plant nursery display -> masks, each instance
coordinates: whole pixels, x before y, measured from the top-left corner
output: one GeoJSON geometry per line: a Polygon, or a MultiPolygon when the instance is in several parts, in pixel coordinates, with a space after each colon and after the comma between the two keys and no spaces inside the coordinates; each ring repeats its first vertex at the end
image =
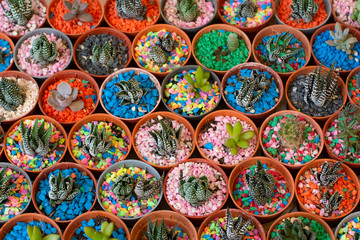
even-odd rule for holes
{"type": "Polygon", "coordinates": [[[334,17],[335,18],[342,23],[358,28],[360,27],[360,5],[359,1],[353,0],[335,0],[337,1],[332,1],[332,9],[334,17]]]}
{"type": "Polygon", "coordinates": [[[0,73],[11,68],[12,64],[14,60],[13,57],[14,46],[10,39],[4,36],[4,37],[0,35],[0,73]]]}

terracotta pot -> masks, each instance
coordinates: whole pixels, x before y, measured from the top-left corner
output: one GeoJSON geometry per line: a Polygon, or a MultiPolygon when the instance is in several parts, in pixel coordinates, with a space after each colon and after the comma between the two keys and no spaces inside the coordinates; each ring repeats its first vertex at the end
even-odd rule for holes
{"type": "Polygon", "coordinates": [[[188,234],[189,239],[193,240],[197,240],[197,233],[195,228],[191,222],[185,217],[176,212],[165,210],[162,210],[150,213],[145,217],[136,222],[136,223],[132,229],[131,233],[131,237],[130,240],[141,240],[142,236],[143,236],[143,232],[146,232],[147,227],[149,220],[150,219],[153,223],[157,220],[158,220],[158,224],[161,224],[162,219],[164,219],[166,225],[174,226],[176,225],[186,233],[188,234]]]}
{"type": "MultiPolygon", "coordinates": [[[[263,64],[257,57],[256,50],[257,46],[261,43],[263,38],[267,36],[271,36],[283,33],[284,32],[288,32],[291,34],[298,40],[302,43],[302,48],[304,48],[305,56],[305,61],[306,61],[303,67],[304,67],[309,63],[311,56],[311,49],[309,41],[307,37],[300,31],[292,27],[285,25],[272,25],[263,29],[259,32],[256,35],[252,43],[252,56],[254,60],[258,63],[263,64]]],[[[279,72],[275,72],[284,80],[285,80],[294,72],[283,73],[279,72]]]]}
{"type": "Polygon", "coordinates": [[[11,49],[10,52],[12,52],[13,56],[12,60],[10,60],[10,64],[9,65],[3,72],[7,71],[11,69],[14,63],[14,57],[15,59],[14,52],[15,46],[13,42],[10,37],[7,37],[9,36],[5,34],[0,32],[0,39],[2,39],[8,42],[9,44],[11,49]]]}
{"type": "MultiPolygon", "coordinates": [[[[130,51],[131,47],[131,42],[129,38],[123,33],[115,29],[106,27],[99,27],[101,28],[96,28],[89,31],[80,36],[76,41],[74,45],[74,50],[73,59],[77,67],[82,71],[86,72],[81,66],[78,61],[77,58],[77,51],[79,47],[79,45],[85,41],[88,36],[95,35],[106,34],[117,37],[117,38],[123,40],[124,44],[128,49],[128,58],[127,62],[123,68],[125,68],[130,64],[132,57],[132,52],[130,51]]],[[[104,79],[110,75],[98,75],[87,72],[90,75],[95,78],[102,79],[104,79]]]]}
{"type": "Polygon", "coordinates": [[[345,23],[342,21],[341,20],[337,15],[335,10],[333,6],[332,8],[334,1],[335,0],[330,0],[331,6],[331,13],[333,17],[335,22],[338,22],[346,26],[347,27],[352,27],[358,29],[360,28],[351,25],[347,23],[345,23]]]}
{"type": "Polygon", "coordinates": [[[80,129],[82,125],[83,125],[89,122],[96,121],[106,121],[114,123],[122,129],[125,130],[126,134],[129,138],[130,142],[129,142],[127,154],[124,156],[124,160],[128,156],[131,150],[132,143],[131,138],[131,133],[129,129],[124,122],[110,115],[106,114],[96,113],[98,114],[93,114],[86,117],[76,123],[71,129],[69,133],[69,136],[67,140],[67,144],[69,149],[69,152],[73,160],[77,163],[83,167],[87,168],[89,170],[96,172],[102,172],[106,169],[100,169],[83,165],[74,155],[71,148],[71,143],[72,137],[76,131],[80,129]]]}
{"type": "MultiPolygon", "coordinates": [[[[150,120],[155,118],[160,115],[160,116],[169,118],[177,121],[182,124],[188,129],[191,134],[192,138],[193,137],[195,136],[195,132],[192,126],[185,118],[181,117],[174,113],[168,112],[158,111],[160,112],[155,112],[147,115],[143,117],[140,121],[138,121],[133,130],[131,140],[134,145],[134,148],[135,152],[139,159],[149,164],[155,168],[159,170],[168,170],[172,168],[174,166],[162,166],[156,165],[145,160],[138,150],[137,150],[135,142],[135,137],[140,127],[144,124],[150,120]]],[[[195,142],[193,138],[192,145],[192,149],[189,155],[184,161],[190,158],[190,157],[194,151],[195,147],[195,142]]],[[[177,163],[175,166],[178,165],[177,163]]]]}
{"type": "Polygon", "coordinates": [[[331,240],[335,240],[335,238],[332,230],[326,222],[317,216],[306,212],[293,212],[289,213],[279,217],[278,219],[274,221],[269,230],[267,236],[267,240],[271,240],[271,234],[275,229],[282,221],[283,219],[287,218],[298,217],[302,216],[302,217],[310,219],[315,221],[322,225],[325,229],[326,231],[329,235],[331,240]]]}
{"type": "Polygon", "coordinates": [[[337,237],[339,236],[338,235],[341,228],[345,227],[345,224],[352,220],[352,219],[356,218],[360,216],[360,212],[358,211],[353,213],[352,213],[342,219],[341,221],[337,226],[335,230],[335,234],[334,235],[336,239],[341,239],[337,237]]]}
{"type": "MultiPolygon", "coordinates": [[[[266,26],[270,24],[270,21],[273,17],[276,11],[275,6],[274,0],[271,0],[271,5],[272,13],[270,17],[262,24],[255,27],[236,27],[239,29],[245,32],[246,33],[252,33],[257,32],[264,28],[266,26]]],[[[217,12],[221,20],[221,22],[231,26],[235,26],[233,25],[232,25],[228,22],[227,22],[223,16],[222,12],[224,3],[225,3],[225,0],[219,0],[218,3],[218,5],[217,12]]]]}
{"type": "MultiPolygon", "coordinates": [[[[96,28],[99,27],[103,20],[104,16],[104,6],[102,1],[100,0],[93,0],[91,1],[96,1],[97,3],[100,7],[101,13],[101,17],[100,19],[91,29],[81,33],[76,34],[72,34],[64,33],[65,34],[72,39],[74,39],[74,40],[78,38],[82,35],[86,34],[96,28]]],[[[54,13],[50,11],[52,10],[51,9],[58,0],[51,0],[50,4],[48,5],[46,13],[46,17],[47,21],[51,27],[60,31],[62,31],[54,27],[50,20],[52,17],[50,16],[54,13]]]]}
{"type": "MultiPolygon", "coordinates": [[[[318,167],[320,166],[326,161],[333,164],[339,161],[331,159],[319,159],[317,160],[312,162],[306,165],[300,169],[296,177],[295,182],[295,188],[296,186],[295,192],[296,198],[299,204],[300,209],[318,217],[322,219],[328,223],[330,225],[337,223],[347,215],[351,213],[357,206],[359,202],[360,198],[360,193],[358,190],[356,200],[354,204],[351,208],[348,213],[335,217],[322,217],[316,214],[311,212],[310,210],[306,208],[301,200],[299,195],[297,191],[298,186],[300,177],[303,176],[304,173],[311,168],[318,167]]],[[[341,167],[344,172],[345,172],[346,176],[350,176],[353,181],[355,184],[355,189],[360,189],[360,185],[358,177],[350,167],[342,163],[341,167]]]]}
{"type": "MultiPolygon", "coordinates": [[[[65,147],[63,155],[60,158],[58,162],[51,166],[52,167],[57,164],[61,162],[64,158],[68,147],[67,142],[67,138],[68,138],[65,130],[60,123],[55,120],[54,119],[47,116],[41,115],[33,115],[25,117],[24,117],[13,124],[6,133],[5,137],[4,138],[4,149],[5,155],[7,159],[10,163],[15,165],[10,158],[6,149],[6,140],[9,136],[9,133],[12,132],[15,127],[19,125],[21,120],[25,121],[25,120],[29,119],[32,120],[36,120],[37,118],[42,119],[44,119],[46,122],[51,123],[61,132],[65,140],[64,143],[65,147]]],[[[31,171],[26,169],[22,169],[28,173],[38,174],[45,170],[46,169],[35,171],[31,171]]]]}
{"type": "Polygon", "coordinates": [[[107,114],[108,114],[125,122],[134,123],[138,122],[141,119],[145,116],[155,111],[159,105],[161,98],[160,96],[161,88],[160,84],[158,80],[154,75],[143,69],[135,68],[124,68],[113,73],[106,78],[103,82],[100,89],[100,94],[98,95],[100,100],[100,104],[107,114]],[[115,78],[120,74],[123,74],[130,71],[134,71],[134,73],[138,75],[141,74],[145,74],[149,76],[149,80],[153,82],[159,93],[159,96],[156,104],[154,108],[149,112],[143,116],[135,118],[130,119],[118,117],[112,114],[105,106],[102,99],[103,93],[103,91],[106,86],[106,84],[115,78]]]}
{"type": "Polygon", "coordinates": [[[254,152],[248,157],[250,158],[255,155],[258,149],[259,145],[259,133],[257,128],[253,121],[246,116],[241,113],[237,111],[227,110],[219,110],[211,113],[204,117],[198,124],[196,128],[195,135],[195,140],[196,146],[202,157],[211,162],[225,169],[231,170],[238,164],[232,165],[221,164],[211,160],[202,150],[199,144],[198,140],[202,129],[211,121],[215,119],[215,117],[222,116],[226,116],[235,117],[240,120],[246,122],[252,126],[253,130],[254,131],[257,138],[256,142],[256,146],[254,152]]]}
{"type": "MultiPolygon", "coordinates": [[[[263,227],[259,221],[255,218],[249,215],[243,211],[236,209],[230,209],[230,212],[233,218],[240,216],[246,221],[250,219],[257,230],[258,230],[260,238],[265,240],[266,238],[266,233],[263,227]]],[[[207,217],[202,223],[199,229],[198,230],[198,239],[201,239],[201,236],[204,231],[204,230],[214,219],[219,218],[224,218],[226,215],[226,209],[221,209],[221,210],[214,212],[207,217]]]]}
{"type": "Polygon", "coordinates": [[[28,81],[32,82],[36,85],[38,93],[38,95],[34,102],[35,103],[31,106],[29,111],[20,116],[10,120],[2,120],[1,123],[5,125],[10,125],[14,123],[18,120],[24,117],[32,114],[35,110],[39,97],[40,93],[38,84],[31,76],[26,73],[18,71],[10,70],[12,71],[5,71],[1,73],[0,74],[0,78],[7,77],[23,78],[24,79],[28,81]]]}
{"type": "MultiPolygon", "coordinates": [[[[109,7],[110,4],[112,0],[106,0],[104,5],[105,11],[104,18],[106,22],[111,28],[116,29],[126,34],[130,37],[134,37],[141,31],[145,30],[146,28],[142,30],[137,31],[133,31],[129,32],[121,30],[122,29],[118,29],[113,25],[111,24],[107,16],[108,11],[109,7]]],[[[160,17],[160,5],[159,0],[154,0],[155,4],[156,3],[159,10],[159,12],[153,24],[153,25],[157,23],[160,17]]]]}
{"type": "MultiPolygon", "coordinates": [[[[50,174],[50,173],[55,171],[56,170],[63,170],[71,168],[75,168],[84,173],[91,178],[94,184],[94,191],[96,191],[96,189],[97,183],[95,178],[91,172],[89,170],[78,164],[69,162],[64,162],[50,167],[46,169],[37,176],[33,184],[33,188],[31,194],[32,198],[32,202],[37,212],[45,216],[45,214],[40,210],[37,202],[36,201],[36,195],[38,192],[41,180],[45,180],[50,174]]],[[[71,222],[73,220],[67,220],[63,221],[59,220],[54,220],[56,223],[61,224],[67,224],[71,222]]],[[[91,207],[88,211],[89,213],[94,206],[95,206],[96,200],[96,195],[91,207]]]]}
{"type": "Polygon", "coordinates": [[[256,156],[245,160],[239,163],[233,170],[229,178],[228,191],[230,194],[230,196],[236,207],[245,212],[246,214],[256,218],[261,222],[268,222],[272,220],[277,219],[285,210],[289,208],[294,198],[294,180],[291,174],[287,168],[282,165],[279,161],[274,161],[273,159],[265,157],[258,157],[256,156]],[[233,193],[235,182],[241,171],[249,169],[252,165],[256,165],[257,160],[260,160],[262,164],[266,164],[270,168],[274,168],[278,173],[282,175],[287,184],[287,189],[289,189],[290,197],[287,206],[280,211],[270,215],[256,215],[249,212],[243,209],[235,200],[233,193]]]}
{"type": "MultiPolygon", "coordinates": [[[[360,71],[360,66],[356,68],[351,71],[346,80],[345,86],[347,95],[350,102],[360,108],[360,105],[354,102],[350,94],[349,89],[349,84],[352,80],[353,77],[357,77],[356,76],[360,71]]],[[[357,88],[360,88],[360,86],[357,86],[357,88]]]]}
{"type": "Polygon", "coordinates": [[[108,218],[110,220],[109,221],[113,222],[116,227],[121,228],[124,230],[126,239],[130,239],[130,234],[128,229],[125,223],[120,219],[114,215],[110,213],[102,211],[92,211],[80,215],[73,220],[71,222],[66,228],[64,232],[64,239],[70,239],[75,235],[75,231],[82,225],[82,221],[86,221],[100,217],[108,218]]]}
{"type": "MultiPolygon", "coordinates": [[[[266,119],[261,126],[259,135],[261,139],[262,138],[265,128],[274,117],[288,115],[290,114],[296,116],[302,117],[304,120],[312,125],[319,136],[321,142],[319,147],[318,154],[318,155],[314,157],[315,158],[305,164],[303,164],[295,165],[281,162],[281,165],[282,164],[290,170],[297,170],[313,161],[319,157],[323,149],[325,140],[323,134],[322,135],[322,130],[318,123],[310,117],[300,112],[296,111],[288,110],[283,110],[285,111],[280,111],[275,113],[271,115],[267,118],[266,119]]],[[[279,161],[272,157],[266,150],[261,140],[260,139],[260,144],[264,153],[266,157],[270,158],[275,161],[279,161]]]]}
{"type": "MultiPolygon", "coordinates": [[[[166,184],[168,180],[169,173],[173,171],[176,166],[173,166],[169,171],[164,180],[164,188],[163,186],[164,191],[164,195],[167,205],[174,211],[186,217],[192,221],[196,221],[203,220],[211,214],[209,214],[201,216],[192,216],[181,213],[180,211],[175,209],[170,203],[167,196],[166,191],[166,184]]],[[[192,158],[184,161],[180,163],[192,162],[199,163],[205,163],[207,164],[219,172],[220,172],[227,186],[229,185],[229,181],[227,176],[223,169],[214,163],[204,159],[198,158],[192,158]]],[[[226,195],[224,200],[220,207],[213,212],[218,212],[224,206],[227,201],[230,192],[226,192],[226,195]]]]}
{"type": "Polygon", "coordinates": [[[7,233],[8,233],[12,230],[14,226],[16,226],[18,222],[24,222],[28,223],[32,221],[36,221],[40,222],[43,221],[47,223],[51,224],[52,227],[56,228],[57,232],[60,236],[60,240],[64,239],[61,230],[54,220],[50,218],[40,214],[32,213],[27,213],[15,217],[11,219],[6,223],[2,227],[0,231],[0,239],[4,239],[7,233]]]}
{"type": "Polygon", "coordinates": [[[157,77],[164,77],[172,71],[164,72],[155,72],[149,69],[144,68],[138,61],[135,56],[135,48],[137,44],[138,40],[139,41],[143,35],[145,35],[150,32],[156,32],[165,29],[170,32],[174,32],[183,39],[185,40],[186,44],[188,47],[188,54],[185,61],[184,61],[180,67],[185,66],[189,60],[191,55],[191,41],[187,34],[183,31],[177,27],[171,25],[165,24],[158,24],[145,28],[146,29],[140,31],[135,37],[132,42],[131,52],[134,59],[134,60],[139,68],[143,69],[151,73],[157,77]]]}
{"type": "MultiPolygon", "coordinates": [[[[53,84],[59,81],[63,80],[67,78],[77,78],[88,81],[89,83],[95,91],[95,92],[97,99],[94,109],[87,115],[89,115],[93,114],[93,113],[96,109],[99,103],[99,88],[97,82],[90,75],[85,72],[84,72],[77,70],[65,70],[60,72],[56,73],[50,77],[41,85],[40,92],[39,96],[43,96],[45,91],[48,91],[48,87],[53,84]]],[[[41,111],[44,115],[48,116],[44,110],[43,106],[44,104],[41,98],[39,99],[38,100],[38,104],[41,111]]],[[[73,122],[60,122],[62,125],[67,126],[71,126],[77,122],[75,121],[71,121],[73,122]]]]}
{"type": "MultiPolygon", "coordinates": [[[[316,66],[309,66],[300,69],[294,72],[293,73],[288,79],[285,86],[285,95],[288,106],[289,109],[292,110],[297,111],[297,110],[293,105],[288,94],[290,86],[291,83],[300,75],[306,75],[314,71],[315,67],[316,66]]],[[[342,94],[343,99],[343,103],[341,107],[334,113],[331,115],[323,117],[318,117],[307,115],[308,116],[320,123],[324,122],[328,119],[341,111],[345,104],[347,99],[347,91],[348,91],[343,80],[342,80],[339,75],[338,81],[339,85],[342,89],[341,96],[342,94]]],[[[329,69],[325,68],[322,68],[322,73],[326,72],[325,71],[325,69],[328,73],[329,69]]],[[[336,73],[333,74],[336,75],[336,73]]]]}
{"type": "MultiPolygon", "coordinates": [[[[251,56],[251,43],[247,35],[241,30],[233,26],[226,24],[214,24],[201,29],[199,32],[197,32],[192,41],[192,45],[191,50],[192,50],[192,54],[197,64],[204,68],[206,68],[221,76],[225,75],[227,71],[219,71],[212,69],[209,68],[205,66],[199,61],[195,55],[195,50],[197,42],[200,38],[202,36],[206,33],[208,33],[215,30],[219,30],[219,29],[235,33],[239,35],[244,41],[249,51],[248,56],[245,62],[245,63],[249,61],[251,56]]],[[[221,1],[223,0],[220,0],[220,2],[217,6],[222,6],[221,1]]]]}
{"type": "Polygon", "coordinates": [[[237,111],[252,119],[261,119],[266,117],[275,112],[276,109],[279,105],[282,100],[284,93],[284,87],[282,81],[277,72],[276,72],[272,69],[269,67],[259,63],[248,62],[248,63],[241,64],[234,67],[227,72],[224,76],[221,83],[221,91],[222,97],[228,107],[229,108],[235,111],[237,111]],[[227,80],[232,76],[237,74],[241,69],[251,69],[249,70],[257,69],[263,72],[267,72],[273,77],[279,91],[279,94],[278,101],[273,108],[270,109],[265,112],[257,114],[245,113],[241,112],[237,110],[231,105],[230,105],[225,96],[224,92],[227,86],[227,80]]]}

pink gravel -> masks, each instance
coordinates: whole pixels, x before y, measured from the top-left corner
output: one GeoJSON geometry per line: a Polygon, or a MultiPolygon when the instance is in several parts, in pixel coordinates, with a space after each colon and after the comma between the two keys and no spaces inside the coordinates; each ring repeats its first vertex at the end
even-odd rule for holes
{"type": "Polygon", "coordinates": [[[181,163],[170,172],[168,174],[168,178],[166,184],[166,194],[168,201],[171,206],[185,215],[192,216],[202,216],[207,215],[217,210],[222,205],[225,200],[227,192],[227,188],[225,180],[222,174],[208,164],[200,162],[184,162],[186,163],[181,163]],[[194,207],[181,196],[180,196],[178,192],[180,179],[185,180],[191,176],[198,178],[205,176],[208,178],[210,188],[214,191],[211,197],[202,205],[198,207],[194,207]],[[183,176],[180,177],[182,171],[183,176]]]}
{"type": "Polygon", "coordinates": [[[351,17],[355,8],[356,8],[357,2],[358,1],[348,0],[334,0],[332,6],[335,12],[336,16],[340,18],[342,22],[355,27],[360,27],[359,23],[355,20],[354,22],[351,18],[351,17]]]}

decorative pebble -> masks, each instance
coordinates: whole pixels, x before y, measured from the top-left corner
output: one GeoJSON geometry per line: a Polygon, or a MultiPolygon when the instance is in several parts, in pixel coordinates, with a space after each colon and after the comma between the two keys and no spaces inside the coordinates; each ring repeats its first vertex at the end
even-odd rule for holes
{"type": "Polygon", "coordinates": [[[358,78],[359,73],[357,74],[349,81],[348,87],[347,85],[350,98],[357,104],[360,104],[360,86],[357,86],[356,81],[357,76],[358,78]]]}
{"type": "Polygon", "coordinates": [[[40,221],[32,221],[28,223],[24,222],[17,222],[17,223],[11,230],[11,231],[6,234],[4,240],[14,240],[18,239],[25,240],[30,240],[28,236],[27,227],[28,225],[33,226],[37,226],[43,233],[44,231],[46,235],[58,233],[56,228],[54,227],[49,223],[47,223],[43,221],[39,222],[40,221]]]}
{"type": "Polygon", "coordinates": [[[358,217],[356,217],[352,219],[344,224],[343,227],[341,227],[337,236],[335,236],[337,240],[342,240],[355,239],[354,236],[356,233],[360,233],[360,218],[358,217]]]}

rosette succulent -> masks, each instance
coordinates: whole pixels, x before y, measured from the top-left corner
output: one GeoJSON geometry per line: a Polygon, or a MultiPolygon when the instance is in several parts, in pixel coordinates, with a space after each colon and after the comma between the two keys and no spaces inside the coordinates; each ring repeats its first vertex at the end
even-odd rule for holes
{"type": "Polygon", "coordinates": [[[182,21],[189,22],[195,22],[197,18],[200,14],[200,12],[198,8],[198,5],[193,1],[195,0],[180,0],[177,4],[177,9],[179,13],[179,16],[182,21]]]}
{"type": "Polygon", "coordinates": [[[292,12],[290,16],[292,19],[297,20],[300,24],[300,20],[302,20],[306,22],[304,23],[308,23],[312,22],[315,15],[318,12],[319,8],[319,4],[317,3],[313,0],[293,0],[293,4],[290,5],[292,12]]]}
{"type": "Polygon", "coordinates": [[[229,137],[226,141],[225,145],[230,149],[232,155],[237,155],[239,150],[238,151],[238,147],[245,149],[249,147],[249,145],[248,141],[249,141],[255,136],[255,132],[250,130],[246,131],[242,134],[242,123],[238,120],[233,127],[230,123],[226,123],[226,128],[229,135],[229,137]]]}
{"type": "Polygon", "coordinates": [[[346,175],[338,172],[340,171],[342,162],[337,162],[332,164],[327,162],[322,163],[321,170],[320,172],[316,172],[316,178],[320,185],[320,186],[324,186],[329,187],[333,185],[337,180],[338,178],[343,177],[346,175]]]}
{"type": "Polygon", "coordinates": [[[155,223],[151,222],[150,218],[149,217],[149,222],[147,226],[147,231],[143,233],[147,240],[178,240],[179,238],[179,233],[176,233],[176,229],[177,225],[175,225],[169,232],[167,229],[164,219],[162,221],[160,225],[158,225],[158,220],[155,221],[155,223]]]}
{"type": "Polygon", "coordinates": [[[118,238],[111,238],[114,228],[114,224],[115,223],[111,222],[110,223],[106,221],[101,224],[101,226],[100,231],[97,231],[93,228],[88,226],[84,227],[84,231],[87,237],[91,239],[92,240],[118,240],[118,238]]]}
{"type": "Polygon", "coordinates": [[[17,187],[16,185],[10,182],[12,175],[6,175],[7,170],[5,166],[1,171],[0,174],[0,204],[5,200],[7,200],[10,195],[11,191],[17,187]]]}
{"type": "Polygon", "coordinates": [[[122,100],[120,105],[139,104],[139,103],[141,99],[148,91],[148,89],[143,89],[139,86],[139,82],[133,77],[128,81],[121,81],[118,83],[113,84],[119,89],[119,91],[116,95],[118,98],[122,100]]]}
{"type": "Polygon", "coordinates": [[[33,226],[29,225],[27,227],[27,233],[30,240],[56,240],[60,239],[60,235],[58,234],[49,234],[47,235],[43,233],[42,232],[37,226],[33,226]]]}
{"type": "Polygon", "coordinates": [[[243,18],[254,18],[256,13],[257,13],[259,7],[257,5],[255,0],[255,2],[252,0],[244,0],[243,2],[238,5],[237,9],[237,13],[238,17],[243,18]]]}
{"type": "Polygon", "coordinates": [[[91,129],[89,134],[85,139],[84,145],[82,149],[85,153],[91,155],[92,157],[96,157],[99,153],[105,153],[109,150],[112,145],[112,142],[107,139],[106,133],[106,129],[104,128],[103,127],[100,133],[99,132],[97,123],[95,126],[94,122],[91,122],[91,129]]]}
{"type": "Polygon", "coordinates": [[[127,19],[135,19],[139,21],[142,21],[145,17],[147,9],[147,7],[143,5],[142,0],[116,0],[115,7],[117,11],[119,17],[127,19]]]}
{"type": "Polygon", "coordinates": [[[77,19],[82,22],[92,22],[95,20],[94,19],[90,13],[85,12],[89,5],[87,2],[81,3],[81,0],[72,0],[72,2],[68,1],[64,1],[63,3],[65,7],[69,12],[65,13],[63,16],[63,20],[66,21],[70,21],[74,19],[77,19]]]}
{"type": "Polygon", "coordinates": [[[278,229],[277,231],[278,235],[278,240],[290,240],[288,239],[297,240],[315,240],[317,235],[317,232],[313,231],[311,231],[310,221],[309,220],[307,224],[305,224],[298,218],[297,218],[292,222],[288,219],[287,218],[284,220],[284,224],[282,229],[278,229]]]}
{"type": "Polygon", "coordinates": [[[75,112],[79,111],[84,108],[84,103],[81,99],[76,101],[78,93],[78,88],[71,88],[70,84],[66,83],[68,82],[63,81],[57,85],[57,89],[49,91],[51,92],[47,100],[47,103],[51,106],[57,111],[64,111],[68,106],[71,110],[71,111],[75,112]]]}
{"type": "Polygon", "coordinates": [[[94,45],[93,49],[92,50],[92,54],[91,59],[93,63],[97,63],[105,65],[111,65],[114,63],[116,55],[116,49],[108,42],[106,42],[103,46],[99,47],[98,45],[94,45]]]}
{"type": "Polygon", "coordinates": [[[230,211],[228,207],[226,211],[225,230],[217,221],[218,228],[220,231],[220,235],[222,240],[242,240],[244,237],[251,223],[250,219],[245,222],[242,221],[244,220],[240,214],[235,221],[233,217],[232,216],[230,211]]]}

